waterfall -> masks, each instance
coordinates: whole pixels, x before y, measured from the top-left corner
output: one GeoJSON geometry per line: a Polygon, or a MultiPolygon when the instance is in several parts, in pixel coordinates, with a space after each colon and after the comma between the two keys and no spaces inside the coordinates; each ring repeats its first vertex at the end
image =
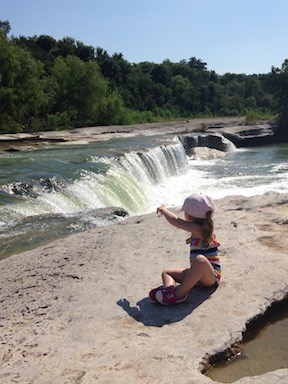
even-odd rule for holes
{"type": "MultiPolygon", "coordinates": [[[[153,187],[175,175],[183,174],[187,171],[188,163],[185,151],[179,140],[175,139],[172,144],[160,146],[141,151],[132,151],[116,157],[112,156],[90,156],[86,161],[92,166],[87,169],[81,169],[79,178],[73,181],[68,180],[64,183],[58,183],[53,179],[53,188],[39,188],[39,181],[34,181],[34,184],[24,182],[13,185],[2,186],[2,190],[16,197],[12,203],[0,207],[1,221],[8,223],[25,217],[52,214],[59,214],[70,215],[95,209],[114,206],[121,207],[131,213],[144,212],[148,206],[153,187]]],[[[50,179],[48,185],[52,184],[50,179]]]]}
{"type": "MultiPolygon", "coordinates": [[[[154,186],[166,180],[175,175],[186,173],[188,167],[188,163],[184,148],[180,142],[176,139],[175,143],[169,145],[156,147],[145,151],[131,152],[123,155],[116,159],[114,158],[109,160],[110,166],[104,175],[101,175],[93,173],[93,177],[97,186],[97,196],[100,201],[100,206],[120,206],[127,210],[134,213],[145,210],[149,202],[151,192],[154,186]]],[[[90,160],[96,163],[102,160],[95,157],[90,160]]]]}
{"type": "MultiPolygon", "coordinates": [[[[287,192],[287,146],[272,146],[263,150],[258,148],[248,149],[233,152],[234,146],[223,138],[209,136],[209,144],[213,149],[213,144],[221,145],[222,152],[233,149],[229,156],[195,160],[189,156],[189,149],[198,146],[198,135],[180,136],[174,139],[167,135],[135,137],[96,142],[86,145],[55,147],[27,152],[5,153],[0,154],[0,258],[41,244],[68,234],[86,230],[91,228],[110,225],[112,220],[118,220],[111,207],[120,207],[131,215],[152,212],[161,204],[172,207],[181,203],[184,197],[194,191],[206,192],[217,198],[227,195],[240,194],[244,195],[261,194],[268,190],[280,192],[287,192]]],[[[210,148],[204,147],[197,149],[204,150],[210,148]]]]}
{"type": "Polygon", "coordinates": [[[222,135],[221,134],[222,138],[222,141],[226,147],[227,148],[226,151],[229,152],[233,152],[237,149],[234,143],[222,135]]]}

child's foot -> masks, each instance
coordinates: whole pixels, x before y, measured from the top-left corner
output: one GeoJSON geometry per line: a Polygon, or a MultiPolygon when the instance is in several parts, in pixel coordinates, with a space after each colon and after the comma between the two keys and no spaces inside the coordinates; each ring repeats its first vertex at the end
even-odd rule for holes
{"type": "Polygon", "coordinates": [[[149,293],[149,296],[152,301],[157,303],[159,301],[157,301],[155,296],[156,292],[160,290],[160,289],[164,287],[162,286],[164,285],[160,286],[151,290],[149,293]]]}
{"type": "Polygon", "coordinates": [[[158,290],[155,294],[155,298],[157,301],[159,303],[163,305],[170,305],[182,303],[186,301],[188,296],[187,294],[182,298],[178,299],[176,296],[176,288],[172,285],[168,287],[163,287],[159,289],[158,290]]]}

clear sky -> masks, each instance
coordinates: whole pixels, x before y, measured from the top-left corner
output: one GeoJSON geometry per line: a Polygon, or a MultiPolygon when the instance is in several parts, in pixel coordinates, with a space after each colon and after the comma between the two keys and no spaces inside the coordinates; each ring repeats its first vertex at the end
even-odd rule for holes
{"type": "Polygon", "coordinates": [[[58,39],[68,36],[94,47],[100,47],[106,50],[108,54],[121,53],[131,64],[145,61],[160,63],[167,59],[174,63],[194,57],[207,63],[207,68],[221,75],[226,72],[252,74],[268,73],[272,66],[280,67],[288,55],[288,0],[282,0],[0,0],[0,20],[9,20],[11,27],[11,33],[15,36],[30,36],[45,34],[58,39]]]}

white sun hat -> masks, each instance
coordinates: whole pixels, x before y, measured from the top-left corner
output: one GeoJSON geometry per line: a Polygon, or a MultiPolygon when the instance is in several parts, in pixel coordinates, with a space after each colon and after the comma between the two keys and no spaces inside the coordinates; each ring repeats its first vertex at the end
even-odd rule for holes
{"type": "Polygon", "coordinates": [[[201,193],[193,193],[187,197],[184,201],[183,205],[175,208],[174,211],[176,212],[180,212],[182,211],[193,217],[203,219],[205,219],[208,212],[214,212],[215,208],[213,200],[211,197],[205,194],[201,193]]]}

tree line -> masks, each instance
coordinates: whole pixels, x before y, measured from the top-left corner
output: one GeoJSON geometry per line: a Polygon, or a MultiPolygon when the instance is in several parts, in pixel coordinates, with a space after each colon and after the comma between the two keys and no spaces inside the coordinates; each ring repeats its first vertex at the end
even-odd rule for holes
{"type": "Polygon", "coordinates": [[[249,75],[228,73],[221,75],[207,69],[207,63],[195,57],[175,63],[167,59],[160,64],[151,62],[129,63],[120,52],[109,55],[103,48],[88,46],[70,37],[57,40],[47,35],[28,37],[9,37],[10,25],[8,21],[0,21],[0,132],[4,133],[27,132],[66,129],[86,126],[124,124],[159,121],[169,119],[204,117],[245,115],[250,117],[277,116],[283,126],[287,120],[288,80],[288,60],[285,61],[280,69],[272,67],[270,73],[249,75]]]}

